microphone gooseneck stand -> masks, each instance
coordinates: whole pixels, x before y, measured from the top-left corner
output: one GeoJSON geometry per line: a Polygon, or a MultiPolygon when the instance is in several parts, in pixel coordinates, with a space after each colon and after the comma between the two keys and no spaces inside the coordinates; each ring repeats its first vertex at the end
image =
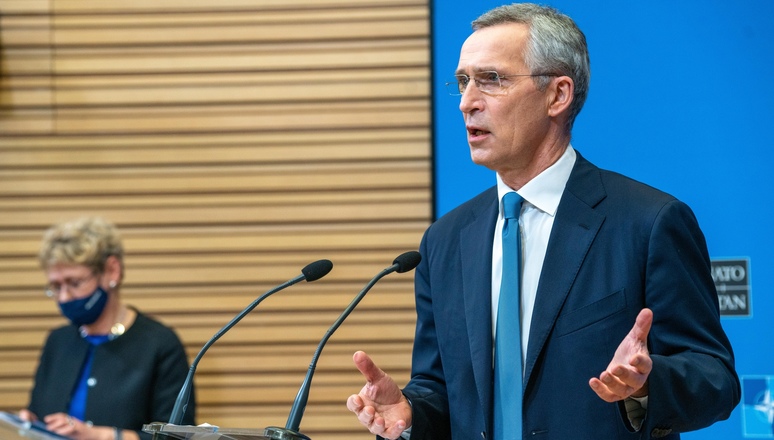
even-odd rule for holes
{"type": "Polygon", "coordinates": [[[300,423],[307,403],[313,377],[318,359],[325,345],[330,337],[356,307],[370,289],[383,277],[393,272],[403,273],[413,269],[420,263],[421,255],[415,251],[409,251],[395,258],[393,265],[383,270],[373,278],[351,302],[328,330],[320,342],[312,358],[306,375],[292,406],[285,428],[275,427],[269,427],[265,429],[264,436],[272,440],[311,440],[309,437],[299,432],[300,423]]]}
{"type": "Polygon", "coordinates": [[[302,270],[302,274],[268,291],[255,300],[247,307],[216,333],[202,348],[191,364],[188,374],[179,393],[169,419],[169,424],[178,425],[182,422],[189,400],[193,385],[193,377],[200,360],[209,347],[213,344],[250,312],[262,301],[269,296],[303,280],[310,282],[322,278],[330,272],[333,266],[332,262],[328,260],[319,260],[305,266],[302,270]]]}

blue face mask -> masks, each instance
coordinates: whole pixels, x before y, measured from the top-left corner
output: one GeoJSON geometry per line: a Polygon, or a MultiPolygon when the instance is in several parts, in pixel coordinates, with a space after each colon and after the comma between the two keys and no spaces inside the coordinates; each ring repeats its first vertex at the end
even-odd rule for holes
{"type": "Polygon", "coordinates": [[[108,293],[98,286],[92,294],[84,298],[64,302],[58,304],[63,315],[71,321],[76,326],[88,325],[94,323],[103,312],[108,300],[108,293]]]}

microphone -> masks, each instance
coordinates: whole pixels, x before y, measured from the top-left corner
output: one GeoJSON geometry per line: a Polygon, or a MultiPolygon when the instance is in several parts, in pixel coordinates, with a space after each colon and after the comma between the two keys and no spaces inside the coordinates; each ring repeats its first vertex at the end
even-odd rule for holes
{"type": "Polygon", "coordinates": [[[305,435],[298,432],[300,422],[306,407],[313,377],[318,359],[325,344],[335,331],[355,308],[371,288],[383,277],[393,272],[403,273],[414,269],[421,260],[420,252],[410,251],[402,254],[395,258],[392,265],[383,270],[373,278],[351,302],[328,330],[319,344],[313,356],[305,378],[294,401],[285,428],[269,427],[265,429],[264,436],[272,440],[312,440],[305,435]]]}
{"type": "Polygon", "coordinates": [[[211,339],[207,341],[193,361],[191,365],[187,376],[177,398],[169,420],[169,424],[179,425],[182,421],[184,415],[187,408],[193,383],[193,377],[200,359],[209,348],[213,344],[250,312],[262,301],[269,296],[303,280],[310,282],[318,280],[328,274],[334,266],[330,260],[322,259],[309,264],[301,270],[302,274],[268,291],[255,300],[247,307],[216,333],[211,339]]]}

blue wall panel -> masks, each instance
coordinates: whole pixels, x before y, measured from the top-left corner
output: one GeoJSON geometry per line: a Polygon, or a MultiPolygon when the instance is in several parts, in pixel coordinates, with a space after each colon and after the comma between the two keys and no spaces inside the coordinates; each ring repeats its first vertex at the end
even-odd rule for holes
{"type": "MultiPolygon", "coordinates": [[[[586,1],[556,0],[546,2],[573,17],[586,35],[590,48],[592,77],[588,101],[576,121],[572,145],[598,166],[618,171],[677,196],[693,208],[706,235],[712,259],[747,259],[750,287],[749,316],[722,318],[736,352],[738,372],[751,391],[759,384],[774,384],[774,251],[774,228],[769,224],[774,215],[774,143],[772,139],[774,105],[774,2],[769,0],[707,1],[586,1]]],[[[469,22],[484,11],[502,3],[489,0],[473,2],[439,0],[433,1],[433,33],[436,211],[438,216],[495,183],[493,171],[471,164],[457,98],[446,95],[443,84],[453,74],[462,42],[470,33],[469,22]]],[[[774,407],[758,395],[748,395],[748,405],[740,405],[729,419],[704,430],[684,435],[685,439],[722,440],[749,438],[774,438],[774,434],[756,431],[761,423],[771,425],[774,407]]]]}

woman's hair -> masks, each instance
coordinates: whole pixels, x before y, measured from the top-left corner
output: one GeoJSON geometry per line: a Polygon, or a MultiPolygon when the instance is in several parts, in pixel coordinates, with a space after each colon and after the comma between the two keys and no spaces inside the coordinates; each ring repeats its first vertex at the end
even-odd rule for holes
{"type": "MultiPolygon", "coordinates": [[[[567,128],[571,128],[586,99],[590,80],[590,61],[585,36],[571,18],[550,7],[527,3],[516,3],[495,8],[485,13],[471,23],[474,31],[487,27],[510,23],[525,24],[529,26],[530,34],[524,56],[525,62],[532,74],[545,73],[570,77],[574,84],[574,94],[570,109],[567,128]]],[[[550,81],[550,77],[535,77],[534,79],[539,89],[543,91],[550,81]]]]}
{"type": "Polygon", "coordinates": [[[118,231],[114,225],[99,217],[84,217],[57,224],[48,229],[44,235],[38,261],[44,270],[54,265],[60,264],[83,265],[98,273],[104,272],[106,259],[111,256],[116,257],[123,268],[123,245],[118,231]]]}

